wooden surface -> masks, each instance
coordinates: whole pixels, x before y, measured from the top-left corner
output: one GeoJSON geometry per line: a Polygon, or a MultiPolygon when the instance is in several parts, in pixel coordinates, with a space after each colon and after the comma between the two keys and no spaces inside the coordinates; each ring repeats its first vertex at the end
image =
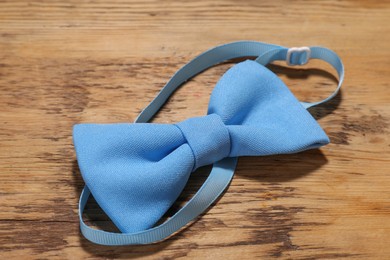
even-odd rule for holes
{"type": "MultiPolygon", "coordinates": [[[[167,259],[180,258],[209,259],[345,259],[390,259],[390,174],[389,170],[390,66],[390,5],[388,1],[221,1],[30,1],[7,0],[0,4],[0,259],[81,259],[132,258],[167,259]],[[310,110],[331,138],[332,143],[320,149],[293,155],[245,158],[240,159],[235,177],[224,196],[204,215],[182,232],[161,243],[145,246],[105,247],[90,243],[80,235],[77,214],[78,197],[83,186],[75,158],[71,135],[72,125],[82,122],[132,122],[177,69],[202,51],[219,44],[244,39],[263,41],[287,46],[320,45],[333,49],[342,57],[346,68],[346,78],[341,94],[328,104],[310,110]]],[[[219,78],[233,63],[227,63],[211,69],[191,81],[177,92],[154,121],[168,123],[205,113],[210,93],[219,78]]],[[[283,63],[270,66],[300,99],[317,100],[326,96],[335,86],[335,71],[320,62],[312,62],[304,68],[287,69],[283,63]]],[[[196,191],[207,176],[209,167],[194,174],[179,201],[169,213],[174,211],[196,191]]],[[[99,229],[114,229],[100,209],[92,201],[85,217],[96,222],[99,229]]]]}

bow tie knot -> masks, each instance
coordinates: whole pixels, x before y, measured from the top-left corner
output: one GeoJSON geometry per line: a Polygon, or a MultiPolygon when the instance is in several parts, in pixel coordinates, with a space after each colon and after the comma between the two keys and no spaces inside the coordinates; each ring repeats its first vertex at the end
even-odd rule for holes
{"type": "Polygon", "coordinates": [[[176,125],[181,131],[192,151],[194,156],[194,166],[193,170],[205,165],[211,164],[224,158],[229,156],[231,145],[229,131],[219,115],[211,114],[206,116],[191,118],[177,124],[176,125]]]}

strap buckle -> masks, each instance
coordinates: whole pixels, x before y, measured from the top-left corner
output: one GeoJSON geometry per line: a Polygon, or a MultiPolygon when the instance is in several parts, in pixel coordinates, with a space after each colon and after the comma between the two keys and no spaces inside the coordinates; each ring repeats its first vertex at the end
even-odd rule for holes
{"type": "Polygon", "coordinates": [[[309,61],[310,57],[311,51],[309,47],[293,47],[288,49],[286,57],[286,62],[288,66],[300,65],[304,65],[309,61]]]}

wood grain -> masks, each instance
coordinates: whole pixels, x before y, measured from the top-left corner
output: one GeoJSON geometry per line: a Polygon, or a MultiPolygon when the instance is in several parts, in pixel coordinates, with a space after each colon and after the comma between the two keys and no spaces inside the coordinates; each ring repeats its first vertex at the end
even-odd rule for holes
{"type": "MultiPolygon", "coordinates": [[[[387,259],[390,254],[390,177],[389,173],[390,63],[390,5],[388,1],[223,1],[96,1],[2,1],[0,6],[0,259],[127,259],[134,258],[157,259],[191,258],[198,259],[387,259]],[[332,143],[324,148],[293,155],[241,158],[234,179],[223,197],[204,215],[180,233],[161,243],[144,246],[106,247],[90,243],[80,235],[77,214],[78,197],[83,186],[75,158],[71,137],[72,125],[81,122],[131,122],[156,94],[175,71],[197,54],[218,44],[245,39],[263,41],[287,46],[320,45],[333,49],[342,57],[346,68],[346,78],[342,92],[328,104],[310,110],[330,136],[332,143]]],[[[204,114],[213,85],[232,63],[226,63],[209,70],[189,82],[178,91],[153,121],[162,123],[176,122],[192,116],[204,114]]],[[[300,99],[317,100],[326,96],[335,86],[334,70],[320,62],[312,62],[304,67],[291,69],[280,63],[270,66],[300,99]]],[[[205,167],[192,175],[188,186],[168,214],[172,214],[196,191],[207,176],[209,168],[205,167]]],[[[85,216],[99,228],[110,230],[116,229],[92,200],[85,216]]]]}

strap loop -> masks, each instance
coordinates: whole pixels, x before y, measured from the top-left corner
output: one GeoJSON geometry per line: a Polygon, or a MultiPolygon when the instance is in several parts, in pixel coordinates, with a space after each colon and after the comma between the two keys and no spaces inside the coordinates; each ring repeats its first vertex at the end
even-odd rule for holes
{"type": "MultiPolygon", "coordinates": [[[[211,173],[205,182],[199,190],[175,215],[159,226],[140,232],[127,234],[121,233],[113,233],[94,229],[86,225],[81,217],[90,194],[89,188],[85,186],[80,197],[79,206],[79,210],[80,228],[83,235],[89,240],[95,243],[103,245],[124,245],[147,244],[159,241],[167,238],[204,212],[220,195],[226,188],[229,184],[233,176],[237,162],[237,158],[226,158],[214,164],[211,173]]],[[[179,70],[173,76],[155,98],[139,115],[134,123],[139,123],[148,122],[159,110],[173,93],[178,88],[185,82],[199,73],[221,62],[235,58],[254,56],[258,57],[256,61],[264,65],[275,60],[286,60],[288,49],[281,46],[251,41],[239,41],[215,47],[203,53],[185,65],[179,70]]],[[[306,108],[320,104],[329,100],[335,96],[340,88],[343,80],[344,70],[340,59],[335,53],[327,49],[319,47],[310,47],[311,58],[318,59],[322,59],[332,65],[339,72],[339,84],[335,92],[325,99],[319,102],[313,103],[301,102],[306,108]]],[[[290,56],[300,51],[295,49],[290,52],[288,60],[296,58],[290,56]]],[[[299,50],[306,53],[306,59],[310,59],[306,50],[299,50]]]]}

